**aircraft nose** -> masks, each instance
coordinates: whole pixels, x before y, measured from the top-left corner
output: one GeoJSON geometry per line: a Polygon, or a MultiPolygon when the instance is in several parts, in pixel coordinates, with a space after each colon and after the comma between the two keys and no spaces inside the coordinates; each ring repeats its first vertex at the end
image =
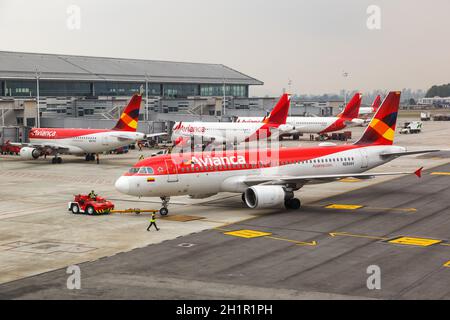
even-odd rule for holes
{"type": "Polygon", "coordinates": [[[121,176],[115,183],[115,188],[120,192],[126,194],[128,194],[130,189],[130,185],[127,177],[121,176]]]}

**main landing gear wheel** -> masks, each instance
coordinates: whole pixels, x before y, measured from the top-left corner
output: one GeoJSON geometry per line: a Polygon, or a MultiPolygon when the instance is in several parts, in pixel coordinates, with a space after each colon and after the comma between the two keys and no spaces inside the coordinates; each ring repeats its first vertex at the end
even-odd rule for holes
{"type": "Polygon", "coordinates": [[[296,198],[292,198],[285,201],[285,207],[290,210],[296,210],[300,209],[301,205],[301,201],[298,199],[296,198]]]}
{"type": "Polygon", "coordinates": [[[95,159],[95,155],[93,154],[86,154],[85,159],[85,161],[94,161],[95,159]]]}
{"type": "Polygon", "coordinates": [[[168,207],[167,209],[169,203],[170,197],[161,197],[162,203],[162,207],[159,211],[159,212],[161,216],[165,216],[168,215],[169,212],[168,207]]]}
{"type": "Polygon", "coordinates": [[[53,158],[52,159],[52,164],[61,164],[62,162],[62,158],[60,157],[55,157],[53,158]]]}

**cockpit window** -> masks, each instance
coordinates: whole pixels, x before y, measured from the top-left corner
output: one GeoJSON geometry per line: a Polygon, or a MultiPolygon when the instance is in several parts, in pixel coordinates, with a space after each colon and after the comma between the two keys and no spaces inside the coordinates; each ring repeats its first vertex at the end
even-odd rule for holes
{"type": "Polygon", "coordinates": [[[129,173],[134,174],[138,173],[140,168],[137,168],[133,167],[129,169],[129,173]]]}
{"type": "Polygon", "coordinates": [[[141,167],[139,170],[139,174],[154,174],[154,172],[152,168],[148,167],[141,167]]]}

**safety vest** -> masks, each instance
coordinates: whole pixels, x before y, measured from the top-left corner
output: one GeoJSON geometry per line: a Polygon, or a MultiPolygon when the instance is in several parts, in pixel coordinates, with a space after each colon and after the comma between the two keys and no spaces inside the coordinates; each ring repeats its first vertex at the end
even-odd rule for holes
{"type": "Polygon", "coordinates": [[[151,223],[155,223],[156,221],[156,220],[152,215],[152,218],[150,220],[151,223]]]}

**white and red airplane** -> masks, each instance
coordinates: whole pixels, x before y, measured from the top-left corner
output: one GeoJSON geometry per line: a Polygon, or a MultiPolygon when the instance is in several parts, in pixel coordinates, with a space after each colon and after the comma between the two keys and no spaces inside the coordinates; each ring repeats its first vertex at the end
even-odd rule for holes
{"type": "MultiPolygon", "coordinates": [[[[335,117],[287,117],[286,124],[293,127],[289,134],[295,135],[307,133],[314,134],[323,134],[341,130],[349,127],[360,126],[364,123],[364,119],[358,119],[358,115],[361,103],[362,94],[356,93],[345,108],[343,112],[335,117]]],[[[238,123],[255,123],[260,122],[264,118],[258,117],[238,117],[236,121],[238,123]]]]}
{"type": "Polygon", "coordinates": [[[286,124],[286,120],[290,104],[290,96],[287,94],[283,94],[278,102],[273,109],[269,116],[262,121],[263,119],[256,123],[215,122],[176,122],[173,127],[172,132],[172,140],[176,145],[184,143],[191,139],[204,142],[214,142],[220,144],[224,143],[235,144],[256,139],[265,139],[270,137],[274,139],[281,133],[292,130],[292,126],[286,124]]]}
{"type": "MultiPolygon", "coordinates": [[[[90,161],[95,160],[95,155],[105,151],[110,151],[130,144],[148,137],[144,133],[136,132],[142,96],[136,93],[131,99],[114,128],[110,130],[106,129],[78,129],[56,128],[33,128],[29,133],[29,138],[30,142],[26,144],[21,144],[20,156],[25,159],[29,160],[36,159],[45,155],[53,155],[52,163],[62,163],[61,154],[85,155],[86,161],[90,161]]],[[[161,135],[164,133],[149,135],[150,136],[161,135]]]]}
{"type": "Polygon", "coordinates": [[[370,107],[360,107],[359,114],[359,116],[373,114],[376,112],[381,105],[382,100],[381,99],[380,95],[377,95],[372,104],[370,107]]]}
{"type": "MultiPolygon", "coordinates": [[[[116,181],[115,186],[117,190],[125,194],[137,196],[156,197],[162,198],[162,207],[160,213],[165,216],[168,212],[168,202],[171,196],[189,195],[194,198],[205,198],[221,192],[241,193],[243,201],[249,208],[267,208],[284,206],[289,209],[298,209],[301,205],[300,200],[294,197],[294,193],[305,185],[315,183],[325,183],[351,177],[366,179],[384,175],[394,175],[409,174],[413,172],[398,172],[364,173],[367,171],[391,161],[400,156],[439,151],[435,150],[408,151],[405,147],[393,146],[393,142],[401,92],[390,92],[366,129],[362,137],[354,144],[335,146],[289,148],[276,150],[241,150],[228,152],[177,153],[149,158],[139,162],[116,181]]],[[[421,176],[421,168],[414,173],[421,176]]]]}

